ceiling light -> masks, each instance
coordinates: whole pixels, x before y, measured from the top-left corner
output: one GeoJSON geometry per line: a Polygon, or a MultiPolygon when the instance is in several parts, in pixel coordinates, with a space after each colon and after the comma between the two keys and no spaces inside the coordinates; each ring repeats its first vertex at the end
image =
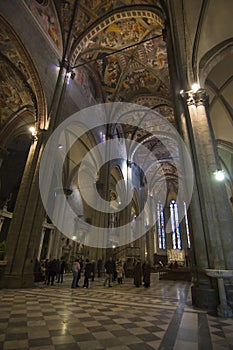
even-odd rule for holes
{"type": "Polygon", "coordinates": [[[200,88],[199,84],[195,83],[193,84],[192,85],[192,90],[194,93],[198,91],[200,88]]]}
{"type": "Polygon", "coordinates": [[[223,181],[225,179],[225,175],[223,170],[219,169],[215,171],[214,174],[217,181],[223,181]]]}

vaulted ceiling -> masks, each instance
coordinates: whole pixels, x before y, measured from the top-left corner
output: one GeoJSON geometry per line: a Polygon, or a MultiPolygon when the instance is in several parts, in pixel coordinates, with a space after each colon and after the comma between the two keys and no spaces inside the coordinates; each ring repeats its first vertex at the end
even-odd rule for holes
{"type": "MultiPolygon", "coordinates": [[[[73,83],[82,86],[86,94],[92,94],[97,102],[112,102],[117,101],[132,102],[146,106],[155,110],[175,125],[168,66],[167,47],[163,34],[165,15],[161,2],[170,8],[170,20],[173,33],[179,43],[182,54],[180,58],[180,69],[189,74],[189,80],[195,79],[200,71],[200,78],[210,96],[210,114],[216,139],[221,147],[232,151],[233,99],[231,92],[233,83],[232,56],[232,30],[230,14],[233,10],[232,0],[217,1],[187,0],[178,2],[153,0],[143,1],[131,0],[115,1],[83,0],[79,1],[73,0],[23,0],[27,16],[32,16],[39,30],[47,40],[56,54],[61,59],[67,48],[67,41],[70,47],[68,60],[75,74],[73,83]],[[225,43],[226,50],[216,58],[217,49],[225,43]],[[202,68],[208,60],[212,62],[204,73],[202,68]],[[224,17],[224,23],[219,19],[224,17]]],[[[47,113],[45,99],[35,68],[20,39],[21,32],[13,34],[4,18],[1,22],[0,44],[1,88],[0,108],[1,112],[1,131],[22,110],[39,110],[38,116],[45,118],[47,113]]],[[[135,130],[126,125],[124,129],[125,138],[136,137],[137,141],[146,138],[141,129],[135,130]]],[[[152,150],[157,141],[147,144],[152,150]]],[[[45,120],[36,120],[43,128],[45,120]]],[[[164,151],[157,146],[158,155],[164,151]]],[[[167,171],[174,174],[171,162],[171,169],[167,171]]]]}

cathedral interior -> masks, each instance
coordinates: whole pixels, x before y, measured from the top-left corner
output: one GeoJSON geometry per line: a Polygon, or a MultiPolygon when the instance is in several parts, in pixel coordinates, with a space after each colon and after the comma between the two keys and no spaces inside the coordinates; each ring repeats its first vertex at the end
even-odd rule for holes
{"type": "MultiPolygon", "coordinates": [[[[186,316],[192,308],[216,313],[217,317],[233,318],[233,165],[233,53],[232,0],[111,0],[1,0],[0,5],[0,210],[0,301],[4,302],[6,289],[10,289],[11,298],[15,297],[14,290],[34,289],[34,262],[64,258],[69,267],[76,259],[107,260],[110,256],[125,263],[129,272],[136,260],[150,261],[154,279],[162,264],[164,279],[156,281],[156,288],[166,288],[172,282],[165,279],[168,265],[175,262],[179,271],[176,276],[189,276],[185,291],[189,294],[190,304],[186,316]]],[[[161,337],[160,341],[144,345],[120,344],[114,349],[186,349],[182,339],[171,346],[161,337]]],[[[88,344],[64,345],[36,343],[30,347],[28,340],[21,348],[68,349],[88,349],[88,344]]],[[[223,343],[209,341],[208,350],[227,348],[225,334],[223,343]]],[[[0,347],[14,349],[13,345],[0,336],[0,347]]],[[[148,295],[141,295],[145,302],[154,299],[150,291],[148,295]]],[[[92,310],[94,297],[90,295],[87,308],[92,310]]],[[[98,347],[95,343],[91,349],[104,349],[113,347],[98,347]]],[[[233,345],[232,337],[227,343],[230,349],[233,345]]],[[[193,349],[198,349],[200,345],[193,342],[193,349]]],[[[125,300],[124,307],[134,301],[125,300]]],[[[201,312],[197,320],[201,323],[201,312]]],[[[28,296],[21,294],[22,299],[28,296]]]]}

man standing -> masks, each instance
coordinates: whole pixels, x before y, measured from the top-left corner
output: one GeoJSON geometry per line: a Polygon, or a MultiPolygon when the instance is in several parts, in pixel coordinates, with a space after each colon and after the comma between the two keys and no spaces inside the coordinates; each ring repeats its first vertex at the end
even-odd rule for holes
{"type": "Polygon", "coordinates": [[[108,260],[106,261],[104,266],[105,268],[106,277],[104,282],[104,286],[106,286],[107,281],[108,283],[108,287],[112,287],[111,282],[112,280],[115,267],[114,261],[113,260],[111,256],[110,256],[108,260]]]}
{"type": "Polygon", "coordinates": [[[102,260],[103,259],[99,258],[97,263],[98,277],[98,278],[101,277],[102,267],[102,260]]]}
{"type": "Polygon", "coordinates": [[[63,283],[63,278],[66,266],[66,263],[64,259],[63,258],[62,256],[59,263],[58,272],[57,284],[58,283],[63,283]]]}
{"type": "Polygon", "coordinates": [[[72,266],[73,278],[71,286],[71,288],[76,288],[78,287],[77,283],[78,285],[78,280],[80,268],[79,260],[77,259],[76,259],[73,264],[72,266]]]}

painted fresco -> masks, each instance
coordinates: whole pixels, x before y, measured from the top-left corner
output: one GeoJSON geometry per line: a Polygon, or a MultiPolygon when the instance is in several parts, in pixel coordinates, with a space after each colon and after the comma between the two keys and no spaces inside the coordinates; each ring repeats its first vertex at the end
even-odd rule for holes
{"type": "MultiPolygon", "coordinates": [[[[134,0],[114,0],[110,1],[102,0],[81,0],[77,18],[75,26],[74,37],[75,39],[79,38],[81,33],[97,20],[104,15],[119,8],[123,8],[124,6],[143,5],[149,5],[160,6],[159,1],[155,0],[140,1],[134,0]]],[[[67,0],[62,2],[62,7],[63,27],[67,27],[70,22],[71,16],[74,0],[67,0]]]]}
{"type": "Polygon", "coordinates": [[[80,69],[80,68],[78,69],[74,69],[75,74],[74,81],[75,83],[79,85],[79,88],[83,94],[88,100],[90,103],[94,101],[94,94],[95,96],[93,85],[91,80],[85,69],[80,69]]]}
{"type": "Polygon", "coordinates": [[[29,91],[23,82],[16,73],[11,66],[7,64],[4,60],[0,60],[0,79],[1,83],[0,96],[1,124],[1,128],[7,123],[11,116],[20,109],[25,106],[33,106],[33,104],[29,91]]]}
{"type": "Polygon", "coordinates": [[[96,71],[98,72],[105,95],[105,102],[116,101],[131,101],[137,95],[153,95],[170,98],[169,93],[170,85],[168,71],[167,50],[162,34],[162,28],[160,23],[148,13],[148,17],[145,16],[145,12],[143,12],[143,18],[139,16],[140,12],[137,12],[137,17],[133,17],[134,11],[132,11],[132,18],[128,10],[126,19],[123,11],[118,17],[106,26],[107,20],[103,24],[104,29],[99,31],[92,30],[92,36],[89,35],[88,39],[83,45],[83,49],[79,57],[96,71]]]}
{"type": "Polygon", "coordinates": [[[26,66],[24,64],[16,47],[13,42],[4,31],[0,31],[0,50],[1,54],[7,58],[11,63],[19,69],[25,78],[26,80],[30,79],[30,75],[28,71],[26,66]]]}
{"type": "Polygon", "coordinates": [[[59,21],[58,20],[57,14],[53,4],[52,1],[48,0],[47,4],[45,6],[44,4],[40,4],[35,0],[25,0],[29,8],[46,35],[59,51],[61,51],[62,47],[62,39],[59,21]]]}

